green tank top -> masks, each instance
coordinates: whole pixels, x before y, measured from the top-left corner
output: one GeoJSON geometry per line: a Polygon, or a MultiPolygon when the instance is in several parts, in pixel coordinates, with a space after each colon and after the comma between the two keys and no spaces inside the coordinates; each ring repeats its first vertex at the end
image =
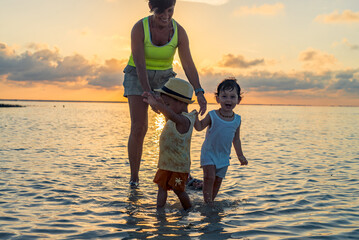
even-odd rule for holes
{"type": "MultiPolygon", "coordinates": [[[[173,29],[174,27],[174,33],[170,41],[166,44],[162,46],[157,46],[152,43],[151,39],[151,35],[149,25],[149,17],[147,17],[142,20],[143,24],[144,32],[144,49],[145,53],[146,69],[151,70],[164,70],[171,69],[174,57],[178,43],[178,33],[176,21],[172,19],[173,29]]],[[[130,58],[128,62],[128,65],[136,67],[134,62],[132,52],[130,58]]]]}

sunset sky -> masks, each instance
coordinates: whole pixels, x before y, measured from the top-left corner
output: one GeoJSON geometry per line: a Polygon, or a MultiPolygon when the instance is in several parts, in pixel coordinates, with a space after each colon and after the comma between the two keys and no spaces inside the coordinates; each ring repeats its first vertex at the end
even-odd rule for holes
{"type": "MultiPolygon", "coordinates": [[[[317,105],[348,105],[359,106],[359,0],[246,0],[177,0],[174,17],[186,30],[189,37],[192,55],[200,75],[200,80],[207,93],[213,93],[219,81],[225,77],[237,77],[244,93],[243,104],[294,104],[317,105]]],[[[146,0],[0,0],[0,99],[80,100],[101,101],[123,101],[123,70],[130,54],[130,32],[133,24],[141,18],[150,14],[146,0]]],[[[179,77],[185,78],[176,53],[174,68],[179,77]]],[[[208,101],[213,101],[213,96],[207,95],[208,101]]]]}

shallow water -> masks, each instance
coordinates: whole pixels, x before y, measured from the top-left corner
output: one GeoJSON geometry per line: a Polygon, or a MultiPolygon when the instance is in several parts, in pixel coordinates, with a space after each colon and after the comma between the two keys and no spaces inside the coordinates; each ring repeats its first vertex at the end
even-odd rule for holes
{"type": "MultiPolygon", "coordinates": [[[[247,167],[240,166],[234,153],[231,164],[216,201],[214,210],[203,206],[201,191],[188,190],[194,206],[193,210],[187,213],[182,211],[175,195],[170,192],[165,214],[157,213],[155,208],[157,187],[152,181],[156,168],[158,153],[158,138],[164,119],[150,111],[150,128],[146,138],[140,176],[141,180],[139,189],[128,189],[129,165],[127,157],[127,139],[129,132],[129,116],[127,104],[104,103],[15,102],[28,106],[24,108],[0,108],[0,239],[7,239],[217,239],[359,239],[359,132],[358,128],[359,108],[333,107],[267,106],[240,106],[235,109],[243,118],[241,133],[243,149],[249,163],[247,167]]],[[[200,179],[202,174],[199,166],[199,155],[205,132],[194,132],[192,144],[192,174],[200,179]]],[[[209,109],[215,109],[217,105],[209,105],[209,109]]]]}

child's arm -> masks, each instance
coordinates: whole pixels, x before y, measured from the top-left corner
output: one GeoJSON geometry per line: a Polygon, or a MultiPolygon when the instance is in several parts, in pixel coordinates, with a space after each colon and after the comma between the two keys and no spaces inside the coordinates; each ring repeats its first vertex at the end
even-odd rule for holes
{"type": "Polygon", "coordinates": [[[197,111],[196,113],[196,118],[195,122],[194,127],[197,131],[201,131],[211,124],[211,119],[208,113],[207,114],[204,119],[200,120],[199,121],[198,115],[199,115],[197,111]]]}
{"type": "Polygon", "coordinates": [[[157,110],[163,114],[166,118],[171,120],[176,123],[176,127],[179,132],[181,133],[185,133],[189,130],[190,124],[190,120],[186,117],[181,114],[176,113],[169,107],[164,103],[161,97],[155,97],[151,94],[147,92],[144,92],[142,96],[144,97],[143,101],[147,103],[153,108],[157,110]]]}
{"type": "Polygon", "coordinates": [[[246,165],[249,163],[243,154],[243,153],[241,145],[240,134],[240,126],[239,126],[236,131],[233,141],[233,145],[234,147],[238,158],[241,163],[241,165],[246,165]]]}

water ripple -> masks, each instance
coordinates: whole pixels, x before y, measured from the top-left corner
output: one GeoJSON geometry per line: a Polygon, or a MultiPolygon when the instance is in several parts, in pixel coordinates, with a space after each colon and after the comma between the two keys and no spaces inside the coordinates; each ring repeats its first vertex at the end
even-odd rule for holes
{"type": "MultiPolygon", "coordinates": [[[[128,105],[122,104],[66,103],[66,108],[54,108],[43,103],[39,104],[12,112],[0,111],[0,118],[5,127],[0,130],[1,145],[0,156],[0,239],[7,239],[217,239],[242,239],[246,240],[281,239],[355,239],[359,234],[359,194],[358,181],[359,161],[357,149],[359,138],[354,119],[359,113],[357,108],[325,108],[240,106],[238,110],[243,116],[242,145],[249,162],[248,166],[241,166],[233,153],[227,176],[224,180],[213,209],[204,205],[201,191],[188,190],[193,206],[192,212],[183,212],[174,192],[170,192],[164,213],[156,213],[156,201],[157,187],[152,181],[157,167],[158,149],[158,131],[151,125],[158,116],[149,111],[150,128],[146,138],[140,175],[140,188],[131,190],[128,185],[129,167],[127,156],[127,138],[129,131],[128,105]]],[[[205,135],[205,131],[193,133],[192,150],[192,175],[202,179],[202,170],[199,166],[200,149],[205,135]]],[[[216,106],[209,105],[210,110],[216,106]]]]}

